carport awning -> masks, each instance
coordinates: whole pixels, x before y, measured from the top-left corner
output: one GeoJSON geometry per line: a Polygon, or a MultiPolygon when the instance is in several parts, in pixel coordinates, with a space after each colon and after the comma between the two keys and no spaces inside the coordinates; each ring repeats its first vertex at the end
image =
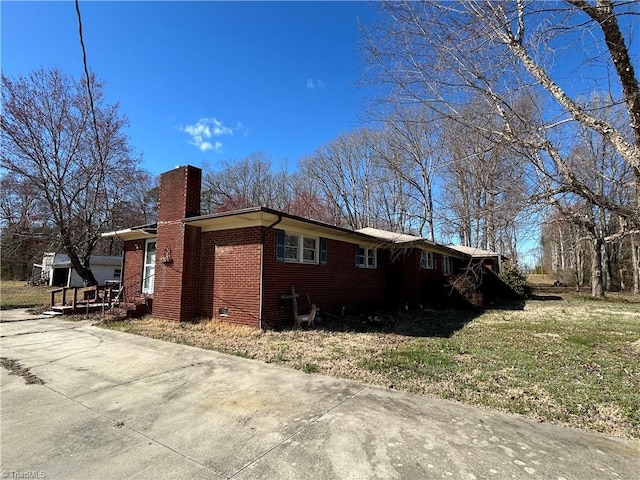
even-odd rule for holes
{"type": "Polygon", "coordinates": [[[136,240],[154,238],[157,236],[157,224],[147,224],[149,225],[144,225],[115,231],[107,232],[101,234],[102,238],[112,237],[116,237],[126,241],[129,240],[136,240]]]}

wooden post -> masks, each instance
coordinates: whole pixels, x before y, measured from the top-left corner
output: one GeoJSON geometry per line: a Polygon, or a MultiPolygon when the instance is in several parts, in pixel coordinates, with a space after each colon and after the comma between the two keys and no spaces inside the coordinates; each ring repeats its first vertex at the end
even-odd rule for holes
{"type": "Polygon", "coordinates": [[[298,294],[296,294],[294,286],[292,284],[291,289],[291,293],[293,306],[294,320],[298,315],[298,309],[297,300],[298,294]]]}
{"type": "Polygon", "coordinates": [[[282,295],[281,298],[284,299],[291,299],[292,303],[294,319],[294,321],[298,314],[297,296],[298,297],[299,296],[295,291],[295,287],[291,285],[291,294],[289,295],[282,295]]]}

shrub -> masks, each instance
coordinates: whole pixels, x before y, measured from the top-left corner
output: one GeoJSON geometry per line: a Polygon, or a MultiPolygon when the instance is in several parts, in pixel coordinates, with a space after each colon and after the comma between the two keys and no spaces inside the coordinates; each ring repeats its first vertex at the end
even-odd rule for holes
{"type": "Polygon", "coordinates": [[[451,301],[458,307],[465,307],[475,309],[482,309],[485,305],[485,296],[480,287],[480,281],[477,275],[470,269],[465,272],[450,278],[451,296],[451,301]]]}
{"type": "Polygon", "coordinates": [[[507,262],[501,265],[501,270],[499,276],[502,281],[518,296],[521,298],[525,298],[531,295],[532,289],[531,285],[527,281],[525,275],[516,264],[507,262]]]}

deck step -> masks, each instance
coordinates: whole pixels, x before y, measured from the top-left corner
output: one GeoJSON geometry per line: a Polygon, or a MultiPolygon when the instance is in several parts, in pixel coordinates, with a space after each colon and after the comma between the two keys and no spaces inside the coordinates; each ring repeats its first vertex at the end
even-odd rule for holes
{"type": "Polygon", "coordinates": [[[46,311],[42,312],[43,315],[52,316],[50,317],[58,316],[62,316],[63,314],[63,313],[59,311],[55,311],[49,310],[50,311],[46,311]]]}
{"type": "Polygon", "coordinates": [[[56,312],[60,314],[69,314],[73,312],[73,307],[71,306],[63,306],[57,305],[51,307],[51,311],[56,312]]]}

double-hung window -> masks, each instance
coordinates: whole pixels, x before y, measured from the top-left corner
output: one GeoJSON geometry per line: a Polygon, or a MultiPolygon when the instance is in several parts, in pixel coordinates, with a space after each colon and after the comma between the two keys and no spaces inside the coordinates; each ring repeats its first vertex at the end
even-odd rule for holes
{"type": "Polygon", "coordinates": [[[435,262],[434,253],[430,251],[421,250],[421,257],[420,262],[422,270],[423,269],[435,269],[435,262]]]}
{"type": "Polygon", "coordinates": [[[301,234],[288,232],[281,230],[277,230],[276,256],[277,260],[294,263],[302,263],[315,264],[322,263],[326,263],[327,256],[326,247],[326,240],[301,234]]]}
{"type": "Polygon", "coordinates": [[[373,248],[369,248],[358,245],[356,247],[355,258],[355,262],[356,266],[363,268],[377,268],[377,251],[373,248]]]}
{"type": "Polygon", "coordinates": [[[299,261],[300,255],[299,237],[300,236],[286,233],[284,235],[284,260],[287,261],[295,262],[299,261]]]}
{"type": "Polygon", "coordinates": [[[316,238],[313,238],[301,236],[302,242],[302,261],[305,263],[317,263],[317,246],[318,242],[316,238]]]}
{"type": "Polygon", "coordinates": [[[453,263],[452,258],[448,256],[444,255],[443,254],[442,265],[442,274],[446,276],[451,275],[452,273],[453,267],[452,269],[453,263]]]}

